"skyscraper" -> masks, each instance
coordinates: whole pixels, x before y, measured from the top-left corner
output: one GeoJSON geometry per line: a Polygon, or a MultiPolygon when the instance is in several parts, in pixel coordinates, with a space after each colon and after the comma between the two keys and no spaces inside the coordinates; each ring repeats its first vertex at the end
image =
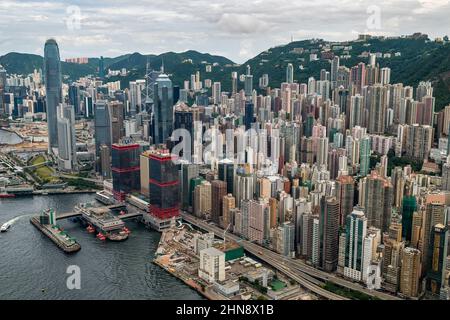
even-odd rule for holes
{"type": "Polygon", "coordinates": [[[332,197],[327,199],[323,198],[321,205],[320,227],[321,233],[322,263],[323,269],[328,272],[333,272],[337,267],[338,259],[339,237],[339,203],[336,198],[332,197]]]}
{"type": "Polygon", "coordinates": [[[364,272],[363,268],[364,256],[363,252],[364,248],[364,241],[367,231],[367,220],[362,209],[356,208],[351,214],[346,217],[345,257],[344,268],[344,275],[357,281],[361,281],[363,272],[364,272]]]}
{"type": "Polygon", "coordinates": [[[124,201],[126,195],[134,191],[140,191],[141,187],[140,182],[140,169],[139,144],[112,144],[112,164],[113,190],[114,196],[117,200],[124,201]]]}
{"type": "Polygon", "coordinates": [[[53,152],[52,148],[57,148],[58,146],[57,112],[57,108],[60,103],[62,103],[62,87],[61,68],[59,50],[57,42],[53,39],[50,39],[46,41],[44,49],[44,77],[46,92],[46,105],[47,115],[48,137],[49,152],[53,152]]]}
{"type": "Polygon", "coordinates": [[[166,74],[160,74],[155,82],[154,89],[154,128],[155,126],[154,135],[154,143],[157,144],[165,143],[167,139],[171,136],[173,129],[173,93],[172,82],[166,74]]]}
{"type": "Polygon", "coordinates": [[[427,291],[434,295],[439,295],[441,288],[449,283],[445,283],[447,268],[448,240],[448,236],[449,232],[448,227],[442,224],[437,224],[432,228],[429,246],[428,255],[426,258],[428,261],[427,280],[426,287],[427,291]]]}
{"type": "Polygon", "coordinates": [[[147,155],[151,161],[149,165],[150,171],[149,181],[150,185],[150,215],[148,216],[149,222],[159,230],[163,229],[171,225],[171,220],[179,218],[180,200],[180,194],[179,175],[177,167],[173,160],[171,155],[167,149],[158,149],[156,150],[147,151],[147,155]]]}
{"type": "Polygon", "coordinates": [[[371,151],[370,144],[370,139],[367,135],[360,140],[360,148],[359,152],[360,156],[360,176],[364,177],[365,176],[369,173],[370,165],[370,155],[371,151]]]}
{"type": "Polygon", "coordinates": [[[219,225],[220,223],[220,219],[222,215],[223,203],[223,199],[227,194],[227,186],[226,182],[219,180],[214,180],[211,184],[211,197],[212,201],[211,212],[211,217],[212,221],[219,225]]]}
{"type": "Polygon", "coordinates": [[[286,82],[290,84],[293,83],[294,73],[294,68],[292,64],[293,63],[288,63],[287,67],[286,68],[286,82]]]}
{"type": "Polygon", "coordinates": [[[65,171],[75,171],[77,168],[76,147],[75,124],[75,117],[74,110],[73,106],[64,104],[60,104],[58,107],[57,126],[58,132],[58,169],[65,171]]]}
{"type": "Polygon", "coordinates": [[[419,292],[421,260],[421,253],[419,250],[412,248],[408,247],[403,249],[402,256],[402,262],[400,278],[400,292],[408,297],[417,297],[419,292]]]}
{"type": "Polygon", "coordinates": [[[336,179],[336,194],[340,205],[339,208],[339,222],[342,227],[345,223],[347,215],[348,215],[352,212],[354,204],[354,194],[355,190],[354,186],[355,184],[354,179],[350,176],[341,176],[336,179]]]}
{"type": "Polygon", "coordinates": [[[253,88],[253,75],[251,75],[251,70],[249,65],[247,65],[247,71],[245,76],[244,85],[245,96],[247,97],[251,97],[252,96],[253,88]]]}

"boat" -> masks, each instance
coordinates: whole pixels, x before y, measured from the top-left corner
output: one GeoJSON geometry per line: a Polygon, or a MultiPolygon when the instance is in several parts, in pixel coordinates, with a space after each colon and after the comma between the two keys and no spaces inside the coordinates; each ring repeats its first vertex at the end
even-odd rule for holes
{"type": "Polygon", "coordinates": [[[94,228],[90,225],[85,229],[89,232],[87,233],[94,233],[95,232],[95,228],[94,228]]]}
{"type": "Polygon", "coordinates": [[[15,196],[15,194],[4,193],[0,193],[0,198],[14,198],[15,196]]]}
{"type": "Polygon", "coordinates": [[[103,233],[98,233],[96,237],[100,240],[105,241],[106,239],[105,235],[101,234],[103,233]]]}
{"type": "Polygon", "coordinates": [[[11,226],[11,224],[7,222],[8,223],[4,223],[0,228],[0,232],[4,232],[8,231],[11,226]]]}

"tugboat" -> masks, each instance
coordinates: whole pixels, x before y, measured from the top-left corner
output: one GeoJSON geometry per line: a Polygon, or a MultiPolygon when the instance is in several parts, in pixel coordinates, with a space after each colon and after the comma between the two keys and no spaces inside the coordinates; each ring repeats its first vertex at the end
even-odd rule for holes
{"type": "Polygon", "coordinates": [[[96,237],[100,240],[103,241],[107,240],[106,239],[105,235],[103,235],[103,234],[99,232],[96,237]]]}
{"type": "Polygon", "coordinates": [[[90,225],[85,229],[89,232],[87,233],[94,233],[95,232],[95,228],[92,227],[92,225],[90,225]]]}
{"type": "Polygon", "coordinates": [[[130,234],[131,232],[127,227],[123,227],[122,231],[127,234],[130,234]]]}

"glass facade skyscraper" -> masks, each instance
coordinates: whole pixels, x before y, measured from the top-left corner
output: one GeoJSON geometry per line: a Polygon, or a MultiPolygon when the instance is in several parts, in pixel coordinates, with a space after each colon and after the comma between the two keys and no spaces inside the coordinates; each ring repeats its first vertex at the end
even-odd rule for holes
{"type": "Polygon", "coordinates": [[[48,136],[49,151],[52,152],[52,148],[58,148],[57,111],[57,107],[62,101],[62,89],[61,68],[59,50],[57,42],[53,39],[50,39],[46,41],[44,49],[44,74],[46,93],[46,106],[47,114],[48,136]]]}
{"type": "Polygon", "coordinates": [[[165,143],[167,139],[171,136],[173,129],[173,91],[172,82],[166,74],[162,74],[158,76],[155,82],[154,89],[154,121],[155,125],[154,136],[154,143],[158,144],[165,143]]]}

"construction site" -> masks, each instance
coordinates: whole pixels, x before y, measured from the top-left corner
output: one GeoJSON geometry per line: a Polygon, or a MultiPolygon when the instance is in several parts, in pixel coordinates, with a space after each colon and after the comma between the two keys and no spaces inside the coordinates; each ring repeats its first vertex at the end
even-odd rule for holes
{"type": "Polygon", "coordinates": [[[236,242],[228,239],[224,240],[215,239],[213,233],[203,233],[194,229],[190,224],[180,224],[176,227],[172,227],[163,231],[153,262],[181,280],[208,299],[213,300],[317,300],[317,297],[305,291],[295,282],[253,258],[245,255],[244,249],[236,242]]]}

